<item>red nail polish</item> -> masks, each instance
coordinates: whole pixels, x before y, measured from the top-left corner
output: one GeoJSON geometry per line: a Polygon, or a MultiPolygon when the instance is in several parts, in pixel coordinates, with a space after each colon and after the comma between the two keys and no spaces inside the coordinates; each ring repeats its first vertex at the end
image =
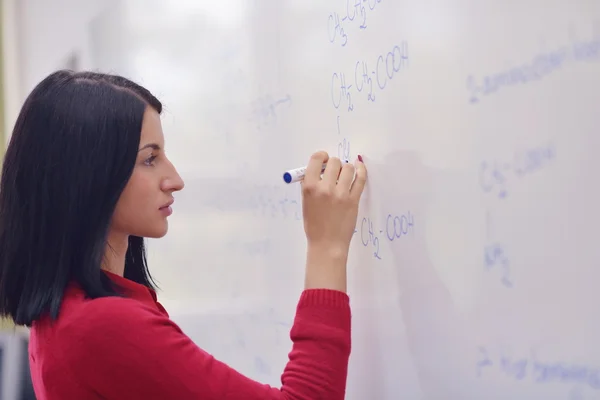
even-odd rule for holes
{"type": "Polygon", "coordinates": [[[358,160],[361,162],[363,162],[363,159],[361,155],[358,155],[358,160]]]}

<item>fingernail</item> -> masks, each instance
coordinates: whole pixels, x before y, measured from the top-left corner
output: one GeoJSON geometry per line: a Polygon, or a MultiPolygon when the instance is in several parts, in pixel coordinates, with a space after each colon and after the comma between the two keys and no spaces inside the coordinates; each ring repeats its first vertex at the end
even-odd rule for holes
{"type": "Polygon", "coordinates": [[[363,162],[363,159],[361,155],[358,155],[358,160],[361,162],[363,162]]]}

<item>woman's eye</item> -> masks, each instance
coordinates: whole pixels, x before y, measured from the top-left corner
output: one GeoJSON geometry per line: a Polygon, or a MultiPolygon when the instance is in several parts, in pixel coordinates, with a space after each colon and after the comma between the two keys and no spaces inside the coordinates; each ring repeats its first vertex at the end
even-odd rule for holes
{"type": "Polygon", "coordinates": [[[152,155],[144,161],[145,164],[151,166],[156,158],[156,156],[152,155]]]}

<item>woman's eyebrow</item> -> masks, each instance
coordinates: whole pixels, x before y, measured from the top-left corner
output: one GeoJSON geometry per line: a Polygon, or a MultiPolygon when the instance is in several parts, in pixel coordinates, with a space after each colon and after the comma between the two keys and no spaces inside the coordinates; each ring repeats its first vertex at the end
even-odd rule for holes
{"type": "Polygon", "coordinates": [[[143,150],[147,148],[151,148],[155,150],[159,150],[161,149],[159,145],[155,143],[150,143],[145,145],[138,150],[138,152],[143,150]]]}

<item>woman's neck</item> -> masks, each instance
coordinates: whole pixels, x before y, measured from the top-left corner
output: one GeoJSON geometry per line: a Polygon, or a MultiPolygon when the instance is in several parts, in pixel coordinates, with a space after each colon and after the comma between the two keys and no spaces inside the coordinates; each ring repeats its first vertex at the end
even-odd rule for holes
{"type": "Polygon", "coordinates": [[[114,233],[110,233],[108,237],[104,258],[102,265],[102,269],[123,277],[125,266],[125,257],[128,247],[128,236],[126,235],[114,233]]]}

